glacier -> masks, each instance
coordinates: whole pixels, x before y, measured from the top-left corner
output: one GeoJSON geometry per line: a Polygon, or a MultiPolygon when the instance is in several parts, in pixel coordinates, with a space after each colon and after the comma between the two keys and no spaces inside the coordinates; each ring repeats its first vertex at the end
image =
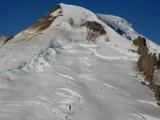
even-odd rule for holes
{"type": "MultiPolygon", "coordinates": [[[[131,50],[137,50],[137,47],[133,45],[131,38],[135,37],[138,34],[126,20],[125,25],[121,24],[116,28],[123,30],[124,34],[122,35],[117,32],[114,28],[108,25],[114,23],[114,16],[108,16],[99,15],[101,19],[94,13],[84,8],[77,6],[64,4],[60,4],[62,12],[62,16],[58,16],[49,27],[42,31],[38,32],[33,28],[31,27],[19,33],[3,45],[0,45],[0,120],[99,120],[160,120],[160,109],[151,91],[145,86],[141,84],[141,78],[136,76],[140,73],[136,70],[136,65],[139,55],[131,50]],[[95,21],[101,23],[107,34],[98,36],[95,41],[91,41],[87,40],[88,29],[80,24],[88,21],[95,21]]],[[[148,44],[157,51],[160,49],[158,45],[149,42],[148,44]]],[[[59,15],[59,9],[50,14],[53,16],[59,15]]],[[[121,20],[121,18],[116,18],[121,20]]]]}

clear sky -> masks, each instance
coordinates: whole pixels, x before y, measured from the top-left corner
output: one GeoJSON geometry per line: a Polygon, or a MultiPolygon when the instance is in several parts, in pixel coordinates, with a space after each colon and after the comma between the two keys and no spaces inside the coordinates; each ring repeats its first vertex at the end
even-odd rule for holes
{"type": "Polygon", "coordinates": [[[140,33],[146,36],[155,42],[159,44],[160,44],[160,0],[0,0],[0,34],[3,35],[10,35],[19,32],[24,29],[31,25],[39,18],[45,14],[58,3],[64,3],[78,5],[86,8],[89,9],[94,12],[99,13],[103,13],[116,15],[124,18],[130,22],[131,22],[135,29],[140,33]]]}

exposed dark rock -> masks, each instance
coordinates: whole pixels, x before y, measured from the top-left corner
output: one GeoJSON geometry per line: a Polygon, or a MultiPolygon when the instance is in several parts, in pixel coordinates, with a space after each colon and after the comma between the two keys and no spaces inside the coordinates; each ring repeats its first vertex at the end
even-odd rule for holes
{"type": "Polygon", "coordinates": [[[8,38],[5,36],[1,36],[0,34],[0,42],[2,42],[6,40],[8,38]]]}
{"type": "Polygon", "coordinates": [[[98,36],[106,34],[106,31],[105,31],[103,26],[99,23],[95,21],[88,21],[81,25],[82,26],[86,26],[87,28],[88,29],[89,29],[88,35],[87,39],[90,40],[95,41],[95,40],[98,36]]]}
{"type": "Polygon", "coordinates": [[[160,102],[160,85],[156,85],[155,88],[155,97],[157,100],[159,104],[160,102]]]}
{"type": "Polygon", "coordinates": [[[82,26],[86,26],[89,30],[92,30],[100,34],[101,35],[107,34],[106,33],[106,31],[105,31],[103,26],[99,23],[95,21],[89,21],[85,22],[82,26]]]}
{"type": "Polygon", "coordinates": [[[137,66],[140,72],[142,72],[145,77],[145,81],[148,83],[148,87],[153,91],[158,102],[159,100],[160,102],[160,87],[155,81],[154,72],[156,68],[160,68],[160,54],[158,59],[157,60],[156,53],[154,53],[152,54],[148,52],[148,47],[147,47],[145,38],[139,37],[133,41],[133,44],[137,46],[138,46],[138,52],[140,55],[139,60],[137,62],[137,66]]]}
{"type": "Polygon", "coordinates": [[[58,5],[46,15],[44,16],[33,25],[30,29],[36,30],[36,32],[44,30],[48,28],[58,16],[62,16],[62,9],[60,5],[58,5]],[[59,10],[58,15],[56,16],[52,16],[54,15],[50,14],[56,11],[59,10]]]}
{"type": "Polygon", "coordinates": [[[157,69],[160,69],[160,53],[157,61],[157,69]]]}
{"type": "Polygon", "coordinates": [[[15,35],[13,35],[9,36],[4,42],[3,45],[9,41],[14,38],[15,35]]]}
{"type": "Polygon", "coordinates": [[[133,44],[137,46],[138,46],[138,53],[141,54],[148,52],[148,48],[147,47],[145,38],[141,37],[139,37],[133,41],[133,44]]]}
{"type": "Polygon", "coordinates": [[[138,46],[142,46],[140,45],[145,46],[146,46],[146,42],[145,38],[144,38],[140,36],[134,40],[133,43],[138,46]]]}
{"type": "Polygon", "coordinates": [[[137,50],[129,49],[127,50],[135,53],[137,53],[137,50]]]}
{"type": "Polygon", "coordinates": [[[56,5],[51,12],[54,12],[58,10],[58,9],[62,9],[61,5],[56,5]]]}
{"type": "Polygon", "coordinates": [[[115,30],[121,35],[125,34],[124,33],[123,31],[118,28],[115,30]]]}
{"type": "MultiPolygon", "coordinates": [[[[60,5],[56,5],[58,6],[54,6],[56,7],[52,10],[46,15],[42,17],[40,18],[42,19],[40,19],[32,26],[27,30],[29,30],[37,32],[47,29],[53,22],[58,16],[62,16],[62,7],[60,5]],[[52,16],[54,15],[50,14],[56,11],[58,10],[59,10],[59,11],[57,16],[52,16]]],[[[14,38],[15,35],[12,35],[10,36],[5,40],[3,44],[7,43],[9,41],[14,38]]]]}
{"type": "Polygon", "coordinates": [[[157,101],[157,105],[159,105],[160,107],[160,101],[157,101]]]}

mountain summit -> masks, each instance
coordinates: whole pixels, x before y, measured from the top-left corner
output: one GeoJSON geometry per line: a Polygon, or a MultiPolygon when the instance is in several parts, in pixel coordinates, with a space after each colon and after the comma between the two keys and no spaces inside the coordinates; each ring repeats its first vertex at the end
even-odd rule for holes
{"type": "Polygon", "coordinates": [[[25,30],[17,34],[7,38],[0,46],[0,90],[0,119],[5,120],[79,120],[149,120],[158,120],[160,117],[159,111],[160,89],[159,83],[160,79],[159,73],[160,63],[159,46],[138,33],[133,29],[131,24],[122,18],[111,15],[96,14],[84,8],[77,6],[64,4],[60,4],[50,11],[31,26],[25,30]]]}

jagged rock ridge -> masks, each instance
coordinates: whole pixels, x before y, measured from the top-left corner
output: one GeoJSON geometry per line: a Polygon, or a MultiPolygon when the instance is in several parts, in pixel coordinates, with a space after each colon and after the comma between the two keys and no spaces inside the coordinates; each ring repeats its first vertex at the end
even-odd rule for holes
{"type": "Polygon", "coordinates": [[[157,56],[156,53],[149,53],[145,38],[139,37],[132,42],[137,46],[138,46],[138,52],[140,55],[139,59],[137,63],[137,66],[140,72],[142,72],[145,77],[145,81],[146,83],[144,84],[148,85],[149,88],[153,91],[155,96],[157,100],[157,104],[160,105],[160,85],[156,83],[158,82],[159,83],[160,81],[156,81],[157,77],[155,77],[155,75],[154,71],[158,71],[156,70],[159,69],[160,63],[160,52],[157,56]]]}

